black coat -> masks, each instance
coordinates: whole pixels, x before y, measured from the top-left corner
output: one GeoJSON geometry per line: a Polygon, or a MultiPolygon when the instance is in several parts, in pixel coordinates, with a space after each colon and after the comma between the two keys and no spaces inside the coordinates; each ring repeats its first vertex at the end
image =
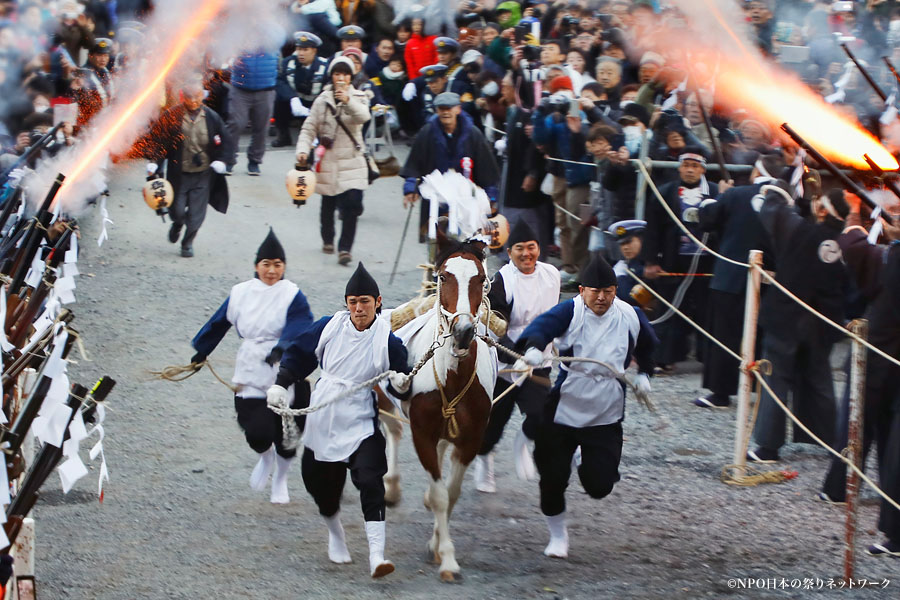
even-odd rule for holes
{"type": "MultiPolygon", "coordinates": [[[[758,214],[752,205],[752,201],[764,184],[759,183],[735,187],[724,192],[715,202],[700,207],[700,230],[716,234],[719,242],[718,253],[734,260],[747,264],[750,250],[763,250],[765,254],[764,258],[771,258],[769,237],[763,227],[758,214]]],[[[746,286],[747,269],[718,259],[715,262],[710,289],[736,294],[743,294],[746,286]]]]}
{"type": "MultiPolygon", "coordinates": [[[[167,161],[165,176],[171,184],[177,197],[182,175],[182,158],[184,142],[182,131],[182,124],[185,109],[183,104],[178,104],[164,112],[151,127],[150,131],[138,145],[144,157],[161,165],[163,160],[167,161]]],[[[206,151],[210,161],[224,161],[226,151],[230,143],[230,136],[222,118],[209,107],[202,106],[206,119],[209,140],[206,151]]],[[[229,202],[229,194],[225,176],[211,171],[209,205],[219,212],[226,214],[229,202]]]]}
{"type": "Polygon", "coordinates": [[[538,151],[531,139],[525,133],[525,127],[530,124],[530,114],[517,107],[509,112],[509,117],[506,122],[507,142],[506,189],[505,206],[516,208],[533,208],[550,201],[550,197],[540,191],[540,185],[547,173],[546,162],[542,153],[538,151]],[[537,185],[533,191],[527,192],[521,188],[525,177],[530,175],[535,178],[537,185]]]}
{"type": "MultiPolygon", "coordinates": [[[[829,216],[822,224],[815,224],[801,217],[780,194],[768,193],[758,215],[763,226],[771,237],[776,271],[776,280],[817,311],[837,323],[843,323],[845,290],[847,286],[847,273],[836,240],[841,233],[843,222],[829,216]]],[[[778,289],[771,289],[763,298],[760,313],[760,326],[773,335],[772,340],[824,343],[837,341],[842,334],[819,319],[778,289]]]]}
{"type": "MultiPolygon", "coordinates": [[[[645,211],[645,219],[647,224],[642,240],[642,257],[646,265],[658,264],[665,271],[676,272],[680,268],[678,264],[680,253],[681,239],[684,233],[660,204],[657,198],[653,196],[647,200],[645,211]]],[[[682,212],[678,190],[682,184],[680,178],[675,181],[666,184],[660,188],[660,192],[667,204],[675,214],[680,216],[682,212]]],[[[709,194],[705,195],[703,199],[714,198],[718,195],[718,186],[714,183],[709,183],[709,194]]],[[[708,240],[708,246],[715,248],[708,240]]],[[[698,272],[708,272],[701,268],[698,272]]]]}

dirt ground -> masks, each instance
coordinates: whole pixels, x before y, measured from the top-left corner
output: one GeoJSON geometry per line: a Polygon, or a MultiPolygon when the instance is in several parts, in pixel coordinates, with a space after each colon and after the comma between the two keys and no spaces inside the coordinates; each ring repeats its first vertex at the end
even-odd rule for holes
{"type": "MultiPolygon", "coordinates": [[[[349,270],[320,252],[317,196],[304,208],[294,209],[284,190],[283,175],[293,162],[291,151],[269,151],[258,178],[247,177],[244,158],[230,179],[232,206],[226,216],[211,211],[194,245],[196,257],[183,260],[165,239],[167,226],[142,203],[139,191],[144,179],[139,164],[116,168],[111,179],[110,240],[98,249],[99,216],[93,209],[84,215],[75,325],[85,336],[92,361],[71,365],[71,380],[89,384],[104,373],[119,381],[109,400],[105,447],[111,477],[102,506],[96,500],[96,470],[65,497],[51,478],[37,507],[37,579],[40,598],[104,599],[253,598],[451,598],[811,598],[823,595],[900,598],[900,561],[865,556],[864,546],[882,539],[876,530],[878,504],[868,491],[861,508],[857,576],[879,584],[864,591],[828,590],[828,582],[842,576],[843,512],[814,500],[829,460],[821,449],[790,444],[783,453],[784,463],[800,475],[788,483],[747,488],[723,485],[718,474],[732,456],[735,410],[707,411],[690,405],[701,385],[697,364],[687,364],[675,375],[653,380],[655,415],[631,403],[626,418],[621,481],[610,496],[598,502],[588,498],[574,478],[567,494],[570,519],[570,558],[564,562],[542,556],[548,533],[538,507],[537,483],[518,481],[512,468],[511,444],[518,417],[509,426],[497,454],[498,494],[476,493],[470,473],[450,524],[464,578],[460,584],[442,585],[424,550],[433,519],[421,503],[426,481],[406,435],[401,450],[404,498],[387,513],[387,554],[398,570],[380,582],[368,578],[366,543],[358,497],[349,482],[343,498],[343,518],[354,564],[338,566],[326,560],[326,530],[301,482],[299,464],[292,465],[290,505],[271,506],[267,493],[253,492],[246,483],[255,460],[236,424],[231,393],[206,371],[182,383],[151,381],[146,370],[190,361],[190,339],[225,298],[231,285],[251,277],[253,256],[271,224],[288,251],[288,277],[304,289],[316,317],[338,310],[349,270]],[[774,589],[740,589],[740,578],[778,579],[774,589]]],[[[404,301],[417,291],[424,251],[409,234],[395,285],[386,285],[405,217],[400,201],[400,178],[380,180],[367,192],[354,253],[377,277],[388,307],[404,301]]],[[[216,369],[229,376],[238,342],[231,332],[211,358],[216,369]]]]}

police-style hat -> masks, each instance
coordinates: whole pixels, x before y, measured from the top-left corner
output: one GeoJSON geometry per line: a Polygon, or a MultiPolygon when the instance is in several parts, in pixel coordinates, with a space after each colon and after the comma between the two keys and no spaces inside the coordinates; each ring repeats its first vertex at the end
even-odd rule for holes
{"type": "Polygon", "coordinates": [[[609,226],[606,233],[614,238],[618,242],[624,242],[632,237],[643,233],[647,225],[646,221],[640,220],[623,220],[614,223],[609,226]]]}
{"type": "Polygon", "coordinates": [[[459,94],[451,92],[443,92],[435,97],[433,104],[436,107],[450,107],[459,106],[461,102],[459,94]]]}
{"type": "Polygon", "coordinates": [[[346,40],[361,39],[365,37],[365,32],[363,28],[355,25],[347,25],[338,29],[337,34],[338,38],[342,40],[346,40]]]}
{"type": "Polygon", "coordinates": [[[107,54],[107,55],[112,53],[112,41],[107,38],[96,38],[95,43],[89,52],[92,54],[107,54]]]}
{"type": "Polygon", "coordinates": [[[454,53],[458,52],[460,45],[458,41],[452,38],[446,37],[439,37],[434,40],[435,49],[439,52],[450,52],[454,53]]]}
{"type": "Polygon", "coordinates": [[[294,38],[295,46],[299,48],[317,48],[322,45],[322,40],[316,35],[312,33],[304,31],[299,31],[294,34],[294,38]]]}
{"type": "Polygon", "coordinates": [[[419,70],[421,76],[425,77],[426,81],[432,81],[437,78],[445,76],[448,69],[446,65],[437,64],[424,67],[419,70]]]}

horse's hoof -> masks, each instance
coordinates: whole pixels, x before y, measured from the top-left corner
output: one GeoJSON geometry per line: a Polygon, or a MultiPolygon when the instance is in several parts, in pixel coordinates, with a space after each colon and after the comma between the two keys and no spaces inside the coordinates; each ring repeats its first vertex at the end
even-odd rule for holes
{"type": "Polygon", "coordinates": [[[440,578],[443,583],[459,583],[462,579],[462,575],[459,573],[454,573],[450,571],[440,571],[440,578]]]}

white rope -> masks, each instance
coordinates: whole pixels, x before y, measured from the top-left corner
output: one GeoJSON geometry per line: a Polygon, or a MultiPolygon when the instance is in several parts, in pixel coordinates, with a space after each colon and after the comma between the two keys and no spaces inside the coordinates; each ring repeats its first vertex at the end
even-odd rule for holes
{"type": "Polygon", "coordinates": [[[900,366],[900,360],[896,359],[870,343],[866,340],[820,313],[806,303],[794,294],[763,269],[756,267],[759,270],[763,277],[793,300],[818,318],[844,334],[895,365],[900,366]]]}

